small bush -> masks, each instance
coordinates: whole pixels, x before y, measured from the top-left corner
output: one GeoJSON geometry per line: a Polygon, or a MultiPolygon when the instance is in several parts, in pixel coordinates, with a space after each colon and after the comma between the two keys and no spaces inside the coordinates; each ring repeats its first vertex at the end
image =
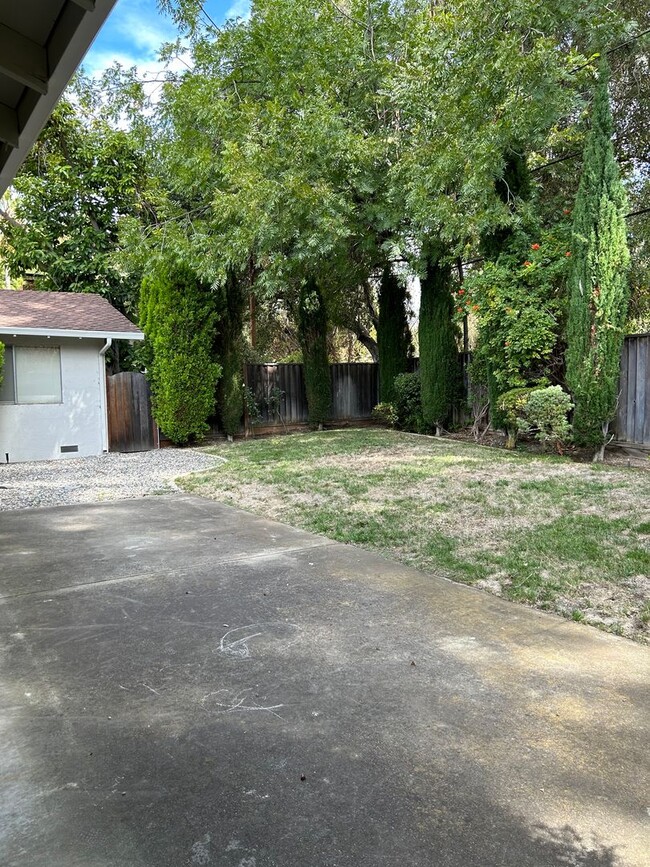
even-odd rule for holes
{"type": "Polygon", "coordinates": [[[528,434],[532,433],[545,449],[548,443],[552,443],[559,447],[568,440],[571,432],[571,426],[568,421],[568,415],[574,406],[569,395],[558,385],[545,388],[540,388],[532,390],[528,398],[523,418],[519,420],[519,430],[528,434]]]}
{"type": "Polygon", "coordinates": [[[508,391],[499,397],[497,404],[497,408],[503,419],[505,425],[507,437],[506,440],[506,448],[511,449],[515,448],[519,426],[519,419],[523,418],[530,393],[532,388],[516,388],[508,391]]]}
{"type": "Polygon", "coordinates": [[[398,415],[395,407],[393,403],[382,402],[375,406],[372,411],[372,416],[373,420],[380,424],[385,425],[392,428],[396,426],[398,422],[398,415]]]}
{"type": "Polygon", "coordinates": [[[420,433],[424,432],[425,428],[422,412],[420,372],[399,374],[395,379],[394,386],[395,399],[394,404],[397,417],[397,426],[401,429],[420,433]]]}
{"type": "Polygon", "coordinates": [[[541,387],[537,386],[530,388],[519,388],[508,391],[499,398],[498,406],[505,419],[507,435],[506,448],[514,448],[518,433],[533,435],[545,449],[548,443],[553,443],[560,447],[570,436],[571,427],[567,417],[573,406],[569,396],[560,386],[541,387]]]}

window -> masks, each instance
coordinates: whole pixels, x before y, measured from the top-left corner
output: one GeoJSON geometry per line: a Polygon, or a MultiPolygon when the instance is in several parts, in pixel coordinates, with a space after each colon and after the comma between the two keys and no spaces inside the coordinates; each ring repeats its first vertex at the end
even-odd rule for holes
{"type": "Polygon", "coordinates": [[[0,403],[4,402],[15,403],[15,388],[14,365],[13,347],[5,345],[4,358],[4,362],[2,372],[3,379],[0,385],[0,403]]]}
{"type": "Polygon", "coordinates": [[[5,350],[4,377],[0,392],[0,401],[22,404],[54,404],[62,402],[61,372],[60,365],[60,349],[56,347],[31,347],[7,346],[5,350]]]}

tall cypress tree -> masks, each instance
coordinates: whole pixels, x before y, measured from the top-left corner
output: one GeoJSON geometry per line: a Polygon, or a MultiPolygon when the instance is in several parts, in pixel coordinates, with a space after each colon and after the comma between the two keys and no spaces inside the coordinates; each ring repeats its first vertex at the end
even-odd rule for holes
{"type": "Polygon", "coordinates": [[[394,382],[396,375],[408,371],[408,357],[410,345],[410,337],[406,309],[406,286],[399,282],[388,264],[382,272],[379,294],[379,314],[377,328],[377,342],[379,366],[379,394],[381,402],[392,402],[395,396],[394,382]]]}
{"type": "Polygon", "coordinates": [[[420,369],[422,404],[422,412],[425,425],[439,433],[451,418],[453,407],[459,393],[460,371],[457,346],[455,337],[456,331],[453,321],[453,301],[451,293],[451,264],[444,259],[444,248],[442,244],[432,241],[425,246],[426,272],[421,284],[421,295],[419,329],[420,369]]]}
{"type": "Polygon", "coordinates": [[[210,286],[199,279],[192,269],[182,264],[171,262],[158,262],[142,280],[140,299],[140,322],[146,337],[145,349],[148,355],[148,375],[152,393],[153,414],[159,426],[172,442],[181,444],[201,437],[209,431],[208,418],[214,410],[216,384],[222,369],[214,360],[213,351],[214,334],[218,316],[210,286]]]}
{"type": "Polygon", "coordinates": [[[245,296],[240,275],[230,268],[225,281],[220,291],[219,306],[221,316],[216,344],[217,354],[223,370],[217,389],[217,411],[222,429],[229,438],[239,432],[243,411],[242,377],[243,350],[242,331],[245,296]]]}
{"type": "Polygon", "coordinates": [[[567,382],[575,404],[573,423],[574,436],[578,444],[595,448],[594,461],[603,460],[608,428],[616,410],[621,350],[629,298],[628,268],[629,262],[625,223],[626,197],[620,179],[612,143],[613,128],[608,95],[609,68],[603,59],[594,97],[591,128],[585,143],[583,167],[574,210],[572,237],[572,262],[569,280],[569,307],[567,327],[567,382]]]}
{"type": "Polygon", "coordinates": [[[332,401],[330,371],[327,349],[327,316],[323,297],[314,278],[309,278],[302,287],[300,292],[298,318],[298,335],[303,357],[304,374],[308,408],[308,420],[311,427],[320,428],[329,416],[332,401]]]}

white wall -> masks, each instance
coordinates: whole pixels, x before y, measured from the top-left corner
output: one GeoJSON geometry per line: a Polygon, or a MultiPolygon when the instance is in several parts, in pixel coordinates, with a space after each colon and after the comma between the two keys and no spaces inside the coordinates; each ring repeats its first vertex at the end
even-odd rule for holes
{"type": "Polygon", "coordinates": [[[33,346],[60,347],[62,383],[62,404],[19,405],[0,403],[0,462],[5,462],[7,453],[11,462],[68,458],[101,454],[106,447],[106,424],[104,360],[98,353],[104,344],[103,340],[67,338],[42,338],[14,337],[0,334],[1,342],[18,346],[33,346]],[[78,452],[61,454],[61,446],[78,445],[78,452]]]}

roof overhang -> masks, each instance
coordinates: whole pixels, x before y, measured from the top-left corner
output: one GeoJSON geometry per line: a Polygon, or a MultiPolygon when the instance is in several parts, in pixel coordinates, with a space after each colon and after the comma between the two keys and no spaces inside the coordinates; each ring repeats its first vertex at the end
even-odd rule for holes
{"type": "Polygon", "coordinates": [[[55,105],[117,0],[11,0],[0,4],[0,196],[6,191],[52,112],[55,105]]]}
{"type": "Polygon", "coordinates": [[[143,332],[92,331],[65,329],[31,328],[18,328],[4,328],[0,329],[0,338],[8,336],[12,337],[25,336],[68,338],[91,339],[104,340],[108,338],[120,340],[144,340],[145,336],[143,332]]]}

